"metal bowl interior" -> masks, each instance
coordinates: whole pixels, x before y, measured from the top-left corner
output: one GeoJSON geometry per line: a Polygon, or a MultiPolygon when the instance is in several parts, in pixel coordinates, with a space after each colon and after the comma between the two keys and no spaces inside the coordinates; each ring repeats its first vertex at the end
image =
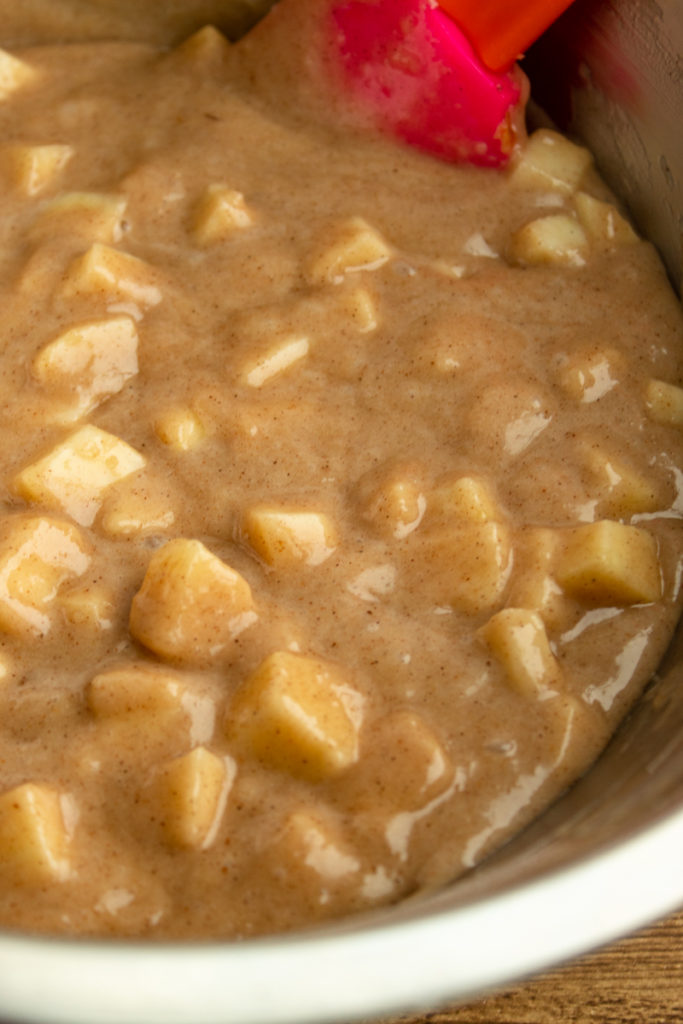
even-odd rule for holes
{"type": "MultiPolygon", "coordinates": [[[[427,1008],[470,998],[589,949],[683,904],[683,636],[679,636],[650,688],[591,771],[519,837],[477,869],[442,891],[417,896],[389,909],[296,936],[239,943],[155,944],[46,940],[0,934],[0,1016],[9,1020],[72,1024],[321,1024],[427,1008]]],[[[580,0],[531,53],[528,63],[537,101],[563,126],[589,143],[605,176],[631,210],[642,231],[658,245],[673,281],[679,288],[683,272],[683,136],[679,130],[683,101],[683,5],[641,0],[580,0]]]]}

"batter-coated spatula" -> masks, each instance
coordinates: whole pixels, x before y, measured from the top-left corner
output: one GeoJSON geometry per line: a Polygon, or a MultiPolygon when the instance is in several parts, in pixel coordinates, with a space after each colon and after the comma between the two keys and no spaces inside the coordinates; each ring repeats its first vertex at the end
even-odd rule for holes
{"type": "Polygon", "coordinates": [[[514,62],[572,0],[334,0],[329,6],[329,69],[365,120],[421,149],[451,161],[495,167],[505,164],[523,128],[523,112],[528,90],[525,77],[514,62]]]}

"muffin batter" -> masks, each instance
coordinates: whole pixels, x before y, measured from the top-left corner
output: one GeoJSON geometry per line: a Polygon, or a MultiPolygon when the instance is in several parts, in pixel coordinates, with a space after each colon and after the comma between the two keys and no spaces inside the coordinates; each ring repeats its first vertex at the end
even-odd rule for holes
{"type": "Polygon", "coordinates": [[[534,134],[506,172],[456,168],[330,121],[326,101],[296,69],[296,45],[279,64],[268,20],[236,46],[208,27],[171,51],[125,41],[43,46],[0,55],[2,101],[0,290],[2,298],[0,596],[0,921],[8,928],[72,934],[241,937],[292,928],[399,898],[467,870],[523,825],[589,765],[657,666],[678,615],[681,563],[681,314],[652,247],[636,238],[580,148],[547,130],[534,134]]]}

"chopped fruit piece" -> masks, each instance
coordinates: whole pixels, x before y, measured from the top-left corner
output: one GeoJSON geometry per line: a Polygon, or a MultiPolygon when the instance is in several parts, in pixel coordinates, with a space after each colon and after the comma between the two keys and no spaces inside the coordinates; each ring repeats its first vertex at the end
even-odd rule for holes
{"type": "Polygon", "coordinates": [[[191,677],[151,662],[126,662],[106,669],[92,678],[85,691],[87,705],[94,718],[90,749],[86,748],[86,757],[99,762],[113,759],[116,763],[129,765],[137,771],[176,755],[181,750],[210,741],[215,727],[215,702],[200,691],[191,677]]]}
{"type": "Polygon", "coordinates": [[[451,476],[440,479],[429,495],[428,506],[430,520],[435,516],[445,520],[457,520],[475,522],[500,521],[504,518],[487,481],[478,476],[451,476]]]}
{"type": "Polygon", "coordinates": [[[523,696],[544,696],[561,685],[562,675],[558,662],[551,650],[545,626],[540,616],[536,612],[526,609],[509,607],[498,612],[480,629],[478,634],[504,667],[510,686],[523,696]]]}
{"type": "Polygon", "coordinates": [[[379,322],[377,307],[375,300],[371,293],[366,288],[355,288],[342,298],[342,312],[349,316],[354,327],[362,334],[369,333],[377,329],[379,322]]]}
{"type": "Polygon", "coordinates": [[[498,252],[492,248],[480,232],[475,232],[464,242],[462,250],[464,254],[477,257],[491,259],[496,259],[500,258],[498,252]]]}
{"type": "Polygon", "coordinates": [[[559,583],[567,592],[576,598],[600,605],[618,605],[654,602],[662,597],[662,580],[655,538],[645,529],[607,520],[582,525],[567,531],[567,539],[559,559],[556,575],[559,583]]]}
{"type": "Polygon", "coordinates": [[[157,275],[149,264],[129,254],[112,248],[96,241],[84,255],[77,258],[68,269],[63,288],[63,295],[68,298],[83,295],[104,295],[111,301],[130,301],[143,308],[157,305],[162,300],[162,293],[154,280],[157,275]]]}
{"type": "Polygon", "coordinates": [[[63,422],[71,422],[85,415],[97,406],[103,399],[120,391],[128,380],[138,373],[138,336],[134,321],[128,316],[117,316],[108,319],[90,322],[69,329],[48,344],[38,353],[33,365],[34,373],[45,389],[64,398],[66,407],[60,417],[63,422]]]}
{"type": "Polygon", "coordinates": [[[646,405],[649,416],[656,421],[672,427],[683,428],[683,388],[657,379],[649,379],[646,389],[646,405]]]}
{"type": "Polygon", "coordinates": [[[319,565],[332,554],[338,543],[336,530],[330,518],[325,514],[300,510],[287,510],[264,506],[257,506],[250,509],[244,517],[243,528],[246,539],[252,547],[268,564],[278,567],[290,567],[297,564],[313,566],[319,565]]]}
{"type": "Polygon", "coordinates": [[[572,267],[580,267],[585,265],[589,249],[588,239],[583,229],[576,219],[566,214],[551,214],[531,221],[518,230],[511,239],[510,254],[513,263],[523,265],[535,265],[548,264],[572,267]]]}
{"type": "Polygon", "coordinates": [[[349,851],[340,834],[340,829],[335,827],[333,822],[326,820],[328,815],[312,813],[306,809],[295,811],[287,817],[282,828],[275,837],[274,850],[279,870],[290,872],[302,883],[301,874],[302,868],[316,876],[316,880],[325,885],[339,884],[356,875],[360,867],[360,860],[349,851]]]}
{"type": "Polygon", "coordinates": [[[112,537],[146,536],[164,534],[175,523],[175,513],[169,502],[169,497],[161,487],[156,485],[156,480],[145,477],[135,477],[123,482],[105,497],[99,519],[99,527],[112,537]]]}
{"type": "Polygon", "coordinates": [[[90,564],[90,554],[79,530],[71,524],[44,517],[30,518],[17,517],[4,523],[0,543],[0,629],[13,633],[41,636],[49,631],[51,624],[50,610],[63,584],[83,574],[90,564]]]}
{"type": "Polygon", "coordinates": [[[114,622],[116,606],[114,592],[106,586],[100,585],[94,585],[81,589],[71,589],[60,596],[59,605],[68,621],[75,626],[102,630],[111,628],[114,622]]]}
{"type": "Polygon", "coordinates": [[[7,99],[10,95],[29,83],[36,78],[37,74],[36,70],[24,61],[11,55],[7,51],[0,49],[0,101],[7,99]]]}
{"type": "Polygon", "coordinates": [[[112,939],[116,936],[145,934],[159,922],[165,919],[171,910],[171,898],[157,871],[151,865],[142,863],[142,858],[125,856],[109,858],[105,885],[94,889],[91,909],[98,927],[112,939]]]}
{"type": "Polygon", "coordinates": [[[555,416],[556,407],[552,397],[530,376],[508,371],[504,374],[498,373],[488,376],[474,393],[465,414],[465,426],[471,437],[472,450],[487,451],[498,458],[519,456],[533,444],[551,424],[555,416]]]}
{"type": "Polygon", "coordinates": [[[154,426],[155,432],[160,441],[176,451],[188,451],[196,447],[204,438],[206,433],[201,421],[194,411],[190,408],[185,406],[176,406],[166,410],[155,419],[154,426]]]}
{"type": "Polygon", "coordinates": [[[309,278],[315,284],[338,283],[343,279],[345,274],[366,270],[375,270],[388,261],[393,255],[392,250],[379,233],[361,217],[353,217],[340,228],[337,240],[314,259],[310,267],[309,278]]]}
{"type": "Polygon", "coordinates": [[[292,336],[284,339],[269,349],[261,356],[248,362],[242,370],[240,377],[243,382],[251,387],[259,388],[277,376],[308,355],[309,349],[309,339],[304,336],[292,336]]]}
{"type": "Polygon", "coordinates": [[[541,700],[537,706],[543,720],[542,731],[546,756],[546,762],[551,769],[558,774],[559,780],[568,784],[573,781],[575,769],[574,753],[576,744],[587,745],[597,754],[606,741],[606,728],[604,716],[584,700],[579,699],[566,692],[547,693],[548,699],[541,700]]]}
{"type": "Polygon", "coordinates": [[[99,524],[103,531],[113,537],[126,537],[165,534],[175,522],[175,513],[162,503],[150,505],[142,495],[139,500],[122,497],[111,503],[101,517],[99,524]]]}
{"type": "Polygon", "coordinates": [[[566,622],[570,613],[567,598],[553,575],[561,543],[560,531],[544,528],[532,528],[523,531],[515,545],[515,559],[511,581],[506,600],[510,607],[526,609],[538,612],[548,629],[560,629],[566,622]]]}
{"type": "Polygon", "coordinates": [[[493,609],[501,601],[511,568],[511,545],[509,528],[504,524],[493,522],[459,522],[426,532],[417,537],[410,551],[411,559],[410,575],[414,574],[416,582],[409,587],[410,593],[420,593],[438,605],[448,605],[467,614],[476,614],[493,609]]]}
{"type": "Polygon", "coordinates": [[[198,540],[176,539],[167,543],[152,556],[142,586],[133,599],[130,616],[130,631],[136,639],[162,657],[189,662],[208,663],[219,657],[232,640],[256,620],[251,591],[244,578],[213,554],[198,540]]]}
{"type": "Polygon", "coordinates": [[[222,61],[229,54],[231,47],[229,40],[217,29],[211,25],[206,25],[197,31],[176,48],[175,53],[192,61],[197,65],[208,66],[213,64],[217,61],[222,61]]]}
{"type": "Polygon", "coordinates": [[[358,731],[360,723],[360,695],[349,686],[342,669],[328,662],[281,650],[270,655],[249,678],[236,696],[229,713],[227,729],[234,741],[258,759],[274,768],[311,781],[317,781],[340,773],[356,761],[358,756],[358,731]]]}
{"type": "Polygon", "coordinates": [[[180,676],[166,668],[141,662],[128,664],[107,670],[95,676],[87,687],[87,700],[90,710],[98,717],[117,717],[135,714],[155,714],[182,709],[186,688],[180,676]]]}
{"type": "Polygon", "coordinates": [[[119,241],[123,234],[122,224],[127,202],[125,197],[104,194],[84,192],[74,192],[60,195],[43,204],[31,230],[31,237],[38,240],[67,235],[78,235],[90,241],[113,242],[119,241]]]}
{"type": "Polygon", "coordinates": [[[235,763],[228,757],[220,757],[201,746],[183,756],[170,761],[160,769],[154,784],[163,829],[168,843],[185,849],[206,850],[215,839],[225,807],[227,797],[236,773],[235,763]]]}
{"type": "Polygon", "coordinates": [[[558,371],[558,382],[565,394],[572,399],[583,404],[591,403],[598,400],[608,393],[619,383],[624,371],[624,356],[615,349],[593,346],[581,349],[564,360],[558,371]]]}
{"type": "Polygon", "coordinates": [[[240,192],[221,184],[212,184],[206,190],[200,201],[195,216],[193,231],[195,241],[198,245],[206,246],[224,239],[252,225],[253,217],[245,202],[244,196],[240,192]]]}
{"type": "Polygon", "coordinates": [[[18,882],[31,885],[42,885],[63,881],[70,874],[69,853],[69,837],[64,819],[64,801],[58,792],[44,785],[28,782],[0,795],[0,873],[10,872],[18,882]]]}
{"type": "Polygon", "coordinates": [[[589,237],[597,241],[603,241],[619,245],[638,243],[638,236],[628,222],[618,211],[613,204],[601,201],[584,192],[578,192],[573,199],[581,224],[589,237]]]}
{"type": "Polygon", "coordinates": [[[19,191],[28,196],[34,196],[52,185],[73,156],[74,150],[70,145],[33,145],[11,144],[4,147],[0,156],[0,161],[6,170],[13,184],[19,191]]]}
{"type": "Polygon", "coordinates": [[[628,518],[635,514],[652,512],[663,507],[666,503],[658,485],[650,478],[645,476],[619,458],[613,455],[600,444],[586,440],[579,443],[579,452],[584,478],[591,492],[598,500],[597,508],[602,516],[628,518]]]}
{"type": "Polygon", "coordinates": [[[441,796],[454,781],[454,765],[440,740],[422,716],[412,710],[402,709],[384,716],[366,727],[358,768],[348,775],[348,782],[357,795],[353,800],[354,808],[376,812],[376,808],[389,806],[393,810],[415,811],[441,796]]]}
{"type": "Polygon", "coordinates": [[[427,507],[427,501],[418,468],[404,467],[388,473],[378,486],[372,487],[370,481],[363,481],[361,500],[364,518],[373,524],[381,533],[401,541],[410,534],[420,525],[427,507]]]}
{"type": "Polygon", "coordinates": [[[396,567],[390,563],[384,563],[364,569],[346,584],[347,591],[363,601],[374,602],[392,593],[395,588],[397,573],[396,567]]]}
{"type": "Polygon", "coordinates": [[[458,280],[464,277],[467,272],[467,268],[461,264],[454,263],[452,260],[436,259],[428,262],[427,265],[437,274],[451,280],[458,280]]]}
{"type": "Polygon", "coordinates": [[[415,363],[420,370],[427,373],[451,374],[477,369],[488,362],[487,354],[499,345],[503,338],[510,351],[523,351],[528,343],[528,336],[525,331],[506,320],[480,312],[454,311],[450,308],[447,313],[438,310],[429,317],[420,317],[416,332],[419,342],[415,350],[415,363]]]}
{"type": "Polygon", "coordinates": [[[91,425],[86,425],[57,446],[43,458],[21,471],[14,481],[18,493],[28,501],[59,509],[82,525],[92,525],[107,488],[142,468],[147,460],[119,438],[91,425]]]}
{"type": "Polygon", "coordinates": [[[194,401],[202,421],[210,424],[211,430],[251,444],[256,448],[265,443],[272,443],[281,438],[283,429],[296,431],[307,416],[312,420],[321,413],[321,404],[304,398],[280,398],[275,395],[268,395],[266,400],[255,400],[249,395],[246,401],[236,402],[230,395],[230,402],[226,401],[224,395],[218,396],[214,393],[206,392],[198,395],[194,401]]]}
{"type": "Polygon", "coordinates": [[[570,193],[575,191],[592,162],[592,158],[588,150],[573,143],[558,133],[548,129],[539,129],[530,136],[525,146],[521,148],[514,164],[509,180],[518,187],[542,190],[547,189],[570,193]]]}

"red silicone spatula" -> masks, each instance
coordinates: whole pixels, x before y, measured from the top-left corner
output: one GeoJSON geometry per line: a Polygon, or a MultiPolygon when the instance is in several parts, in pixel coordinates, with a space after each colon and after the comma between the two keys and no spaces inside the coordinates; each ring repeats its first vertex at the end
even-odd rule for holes
{"type": "Polygon", "coordinates": [[[447,160],[496,167],[506,163],[523,126],[523,110],[527,95],[526,79],[513,62],[573,0],[336,0],[334,0],[328,11],[330,40],[328,66],[365,120],[419,148],[447,160]]]}

